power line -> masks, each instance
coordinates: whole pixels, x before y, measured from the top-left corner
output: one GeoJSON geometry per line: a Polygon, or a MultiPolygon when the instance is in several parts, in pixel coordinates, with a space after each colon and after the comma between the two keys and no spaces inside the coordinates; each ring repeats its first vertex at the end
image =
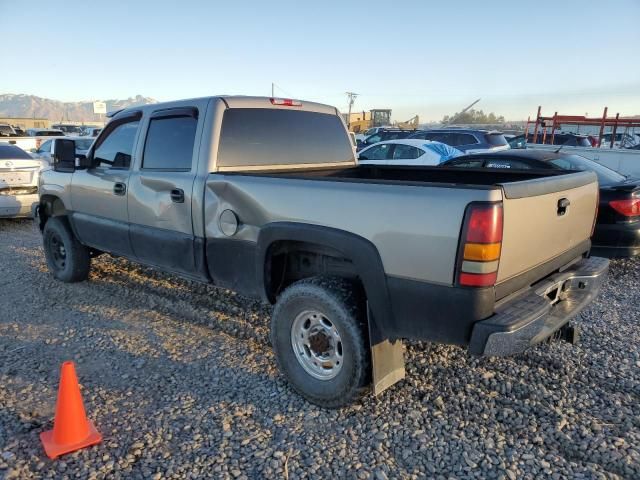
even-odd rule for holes
{"type": "Polygon", "coordinates": [[[348,110],[347,125],[348,129],[350,127],[350,123],[352,106],[353,106],[358,95],[357,93],[348,91],[346,94],[348,97],[348,110]]]}

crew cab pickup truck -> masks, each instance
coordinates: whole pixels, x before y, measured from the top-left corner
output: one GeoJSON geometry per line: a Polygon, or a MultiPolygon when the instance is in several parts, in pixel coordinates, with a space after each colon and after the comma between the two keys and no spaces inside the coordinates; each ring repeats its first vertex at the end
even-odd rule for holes
{"type": "Polygon", "coordinates": [[[404,377],[402,339],[415,339],[467,346],[473,354],[513,355],[542,340],[570,333],[569,320],[593,299],[608,271],[608,260],[588,257],[599,187],[593,172],[488,172],[432,167],[358,166],[346,128],[335,107],[289,99],[221,96],[134,107],[116,113],[83,158],[76,161],[73,139],[56,139],[53,154],[54,168],[41,175],[39,215],[47,264],[54,277],[66,282],[86,281],[92,258],[105,252],[191,279],[226,288],[275,304],[271,322],[271,340],[277,364],[292,386],[307,399],[325,407],[339,407],[353,401],[372,385],[376,394],[404,377]]]}

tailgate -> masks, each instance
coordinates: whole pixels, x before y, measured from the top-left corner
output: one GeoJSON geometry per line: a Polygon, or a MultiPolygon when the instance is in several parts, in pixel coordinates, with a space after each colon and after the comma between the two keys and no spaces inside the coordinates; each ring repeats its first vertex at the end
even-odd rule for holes
{"type": "Polygon", "coordinates": [[[590,171],[501,184],[504,193],[503,206],[504,224],[502,250],[499,266],[497,282],[503,282],[548,262],[583,243],[590,238],[595,215],[599,189],[596,175],[590,171]]]}

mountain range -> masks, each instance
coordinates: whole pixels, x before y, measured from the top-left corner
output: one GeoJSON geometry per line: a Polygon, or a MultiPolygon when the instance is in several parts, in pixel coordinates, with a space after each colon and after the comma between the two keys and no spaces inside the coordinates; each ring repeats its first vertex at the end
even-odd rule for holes
{"type": "MultiPolygon", "coordinates": [[[[32,95],[20,94],[0,94],[0,117],[46,118],[52,121],[95,121],[98,117],[93,112],[93,101],[64,102],[32,95]]],[[[107,106],[107,112],[117,110],[131,106],[143,105],[158,102],[153,98],[138,95],[125,99],[116,99],[104,100],[107,106]]]]}

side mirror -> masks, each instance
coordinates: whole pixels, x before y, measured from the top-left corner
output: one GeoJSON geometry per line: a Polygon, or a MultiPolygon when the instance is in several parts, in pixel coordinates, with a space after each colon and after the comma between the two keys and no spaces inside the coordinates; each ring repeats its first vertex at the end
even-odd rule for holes
{"type": "Polygon", "coordinates": [[[71,173],[75,171],[75,142],[74,140],[58,138],[53,140],[51,155],[53,162],[53,167],[55,171],[71,173]]]}

